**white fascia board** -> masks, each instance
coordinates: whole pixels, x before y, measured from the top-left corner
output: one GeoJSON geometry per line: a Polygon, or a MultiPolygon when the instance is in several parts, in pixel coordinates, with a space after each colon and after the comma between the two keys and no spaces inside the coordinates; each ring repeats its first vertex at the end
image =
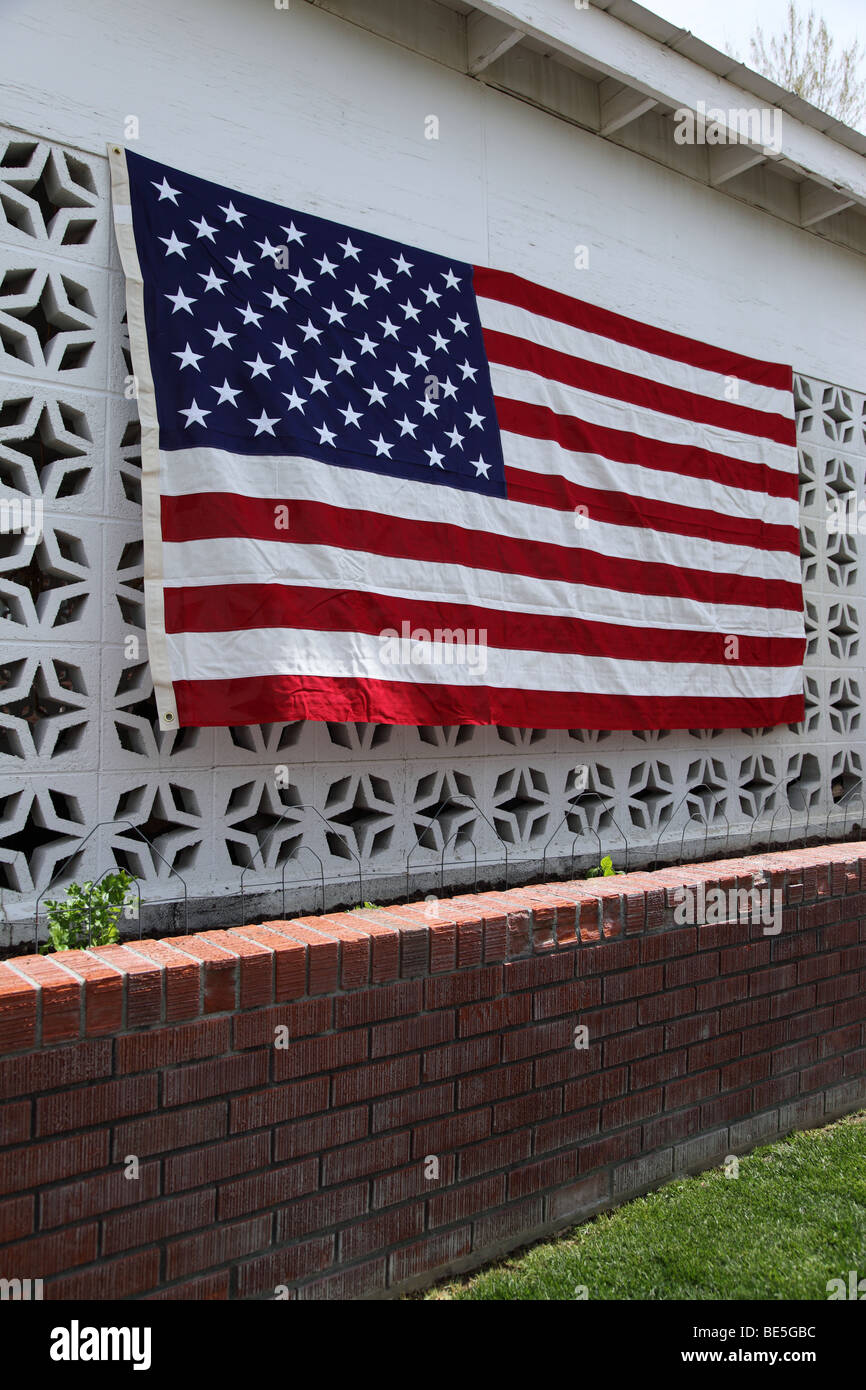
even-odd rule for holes
{"type": "MultiPolygon", "coordinates": [[[[635,88],[664,105],[697,113],[712,108],[726,112],[756,108],[757,97],[599,9],[579,9],[569,0],[475,0],[477,9],[572,58],[589,65],[626,86],[635,88]]],[[[788,113],[782,112],[780,148],[771,150],[755,145],[767,157],[784,159],[820,183],[848,193],[853,201],[866,206],[866,159],[788,113]]],[[[742,138],[734,129],[731,138],[742,138]]]]}

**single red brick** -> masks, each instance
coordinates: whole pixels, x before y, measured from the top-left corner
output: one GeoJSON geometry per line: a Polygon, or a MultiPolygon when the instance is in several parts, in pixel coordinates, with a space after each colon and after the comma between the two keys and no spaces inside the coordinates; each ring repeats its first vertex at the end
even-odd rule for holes
{"type": "Polygon", "coordinates": [[[721,1069],[721,1081],[720,1090],[725,1091],[764,1080],[770,1074],[770,1055],[754,1055],[742,1058],[721,1069]]]}
{"type": "Polygon", "coordinates": [[[124,978],[126,998],[126,1027],[131,1028],[160,1022],[162,1018],[164,972],[154,961],[146,959],[124,945],[110,944],[93,948],[89,953],[121,972],[124,978]]]}
{"type": "Polygon", "coordinates": [[[583,1144],[578,1151],[579,1166],[578,1171],[582,1174],[609,1164],[623,1161],[640,1153],[641,1131],[638,1127],[621,1133],[583,1144]]]}
{"type": "Polygon", "coordinates": [[[166,1276],[169,1280],[193,1274],[249,1255],[270,1245],[271,1217],[268,1215],[232,1224],[221,1224],[201,1233],[168,1244],[166,1248],[166,1276]]]}
{"type": "Polygon", "coordinates": [[[788,1016],[786,1020],[789,1042],[795,1042],[806,1036],[822,1034],[832,1028],[834,1011],[833,1005],[822,1008],[814,1009],[796,1017],[788,1016]]]}
{"type": "Polygon", "coordinates": [[[211,1224],[215,1219],[215,1188],[209,1188],[202,1191],[184,1195],[177,1195],[168,1200],[138,1206],[105,1218],[102,1225],[102,1255],[112,1255],[150,1244],[181,1233],[211,1224]]]}
{"type": "Polygon", "coordinates": [[[768,1081],[760,1083],[754,1087],[753,1098],[753,1109],[756,1114],[767,1108],[776,1106],[796,1096],[799,1090],[798,1076],[794,1073],[790,1073],[784,1076],[776,1077],[768,1081]]]}
{"type": "Polygon", "coordinates": [[[396,1207],[363,1221],[353,1223],[340,1234],[340,1262],[344,1263],[388,1248],[422,1234],[424,1230],[424,1219],[425,1211],[423,1202],[396,1207]]]}
{"type": "Polygon", "coordinates": [[[373,1059],[396,1053],[403,1053],[427,1048],[453,1040],[455,1036],[455,1023],[453,1011],[440,1011],[422,1015],[415,1019],[405,1019],[375,1026],[371,1029],[370,1042],[370,1054],[373,1059]]]}
{"type": "Polygon", "coordinates": [[[260,1051],[187,1065],[166,1071],[163,1078],[163,1105],[168,1107],[185,1104],[264,1085],[268,1079],[269,1056],[266,1052],[260,1051]]]}
{"type": "Polygon", "coordinates": [[[482,1036],[433,1049],[424,1053],[423,1076],[425,1081],[437,1081],[495,1065],[500,1059],[501,1039],[497,1036],[482,1036]]]}
{"type": "Polygon", "coordinates": [[[231,1099],[229,1130],[232,1134],[265,1127],[327,1109],[329,1090],[327,1077],[319,1077],[276,1086],[244,1096],[231,1099]]]}
{"type": "Polygon", "coordinates": [[[576,951],[560,951],[548,956],[506,962],[504,966],[504,990],[509,991],[529,989],[572,980],[575,971],[576,951]]]}
{"type": "Polygon", "coordinates": [[[402,1128],[420,1121],[430,1119],[450,1111],[454,1108],[454,1082],[440,1085],[418,1087],[413,1091],[394,1097],[388,1097],[372,1106],[372,1127],[374,1132],[402,1128]]]}
{"type": "Polygon", "coordinates": [[[650,1024],[693,1013],[696,1007],[696,993],[693,987],[673,990],[638,1001],[638,1023],[643,1024],[650,1024]]]}
{"type": "Polygon", "coordinates": [[[27,1099],[0,1106],[0,1146],[7,1146],[21,1143],[30,1138],[31,1130],[31,1101],[27,1099]]]}
{"type": "Polygon", "coordinates": [[[297,1293],[298,1300],[320,1301],[327,1300],[345,1301],[359,1299],[369,1293],[384,1290],[387,1283],[387,1260],[382,1258],[355,1267],[344,1272],[305,1284],[299,1287],[297,1293]]]}
{"type": "Polygon", "coordinates": [[[524,1159],[528,1158],[531,1152],[531,1131],[527,1129],[523,1131],[517,1131],[461,1150],[459,1156],[459,1176],[461,1180],[473,1177],[502,1168],[508,1168],[524,1159]]]}
{"type": "Polygon", "coordinates": [[[641,944],[637,939],[624,939],[595,945],[591,951],[582,951],[577,955],[576,972],[580,978],[591,974],[607,975],[637,966],[640,962],[641,944]]]}
{"type": "Polygon", "coordinates": [[[643,1091],[612,1100],[604,1107],[602,1115],[602,1125],[605,1130],[616,1129],[657,1115],[662,1109],[663,1090],[660,1086],[648,1091],[643,1091]]]}
{"type": "Polygon", "coordinates": [[[278,1029],[286,1028],[289,1041],[302,1037],[329,1031],[332,1026],[333,1000],[329,998],[317,998],[296,1003],[283,1003],[270,1008],[253,1010],[235,1015],[234,1022],[234,1048],[241,1049],[257,1046],[274,1046],[278,1029]]]}
{"type": "Polygon", "coordinates": [[[473,1223],[473,1251],[483,1251],[512,1236],[532,1231],[541,1226],[544,1198],[536,1197],[510,1205],[499,1212],[484,1216],[473,1223]]]}
{"type": "Polygon", "coordinates": [[[723,1033],[741,1031],[766,1023],[770,1013],[770,1000],[768,996],[760,996],[753,999],[727,1005],[719,1011],[719,1030],[723,1033]]]}
{"type": "Polygon", "coordinates": [[[98,1223],[85,1226],[79,1226],[47,1234],[41,1234],[0,1251],[0,1278],[45,1279],[54,1274],[63,1273],[78,1266],[90,1263],[96,1259],[98,1248],[98,1223]]]}
{"type": "Polygon", "coordinates": [[[128,945],[129,950],[158,966],[163,973],[163,991],[165,1002],[165,1021],[170,1022],[201,1015],[201,964],[176,951],[165,941],[136,941],[128,945]]]}
{"type": "Polygon", "coordinates": [[[788,1033],[788,1020],[778,1020],[772,1023],[765,1023],[757,1027],[744,1030],[742,1037],[742,1048],[744,1056],[757,1052],[775,1050],[787,1041],[788,1033]]]}
{"type": "Polygon", "coordinates": [[[273,1166],[266,1172],[235,1180],[221,1186],[218,1191],[218,1218],[220,1222],[261,1210],[271,1210],[274,1206],[314,1191],[318,1182],[318,1159],[310,1159],[298,1163],[273,1166]]]}
{"type": "Polygon", "coordinates": [[[585,1047],[572,1047],[539,1058],[534,1065],[534,1085],[542,1088],[583,1076],[592,1071],[596,1071],[602,1066],[603,1054],[603,1042],[600,1040],[585,1047]]]}
{"type": "Polygon", "coordinates": [[[697,1008],[699,1012],[714,1009],[721,1005],[747,998],[749,990],[749,976],[741,975],[716,979],[698,986],[697,993],[697,1008]]]}
{"type": "Polygon", "coordinates": [[[833,1057],[824,1060],[800,1072],[800,1089],[802,1093],[824,1088],[842,1077],[844,1073],[844,1065],[841,1057],[833,1057]]]}
{"type": "Polygon", "coordinates": [[[753,1093],[750,1088],[739,1092],[731,1092],[703,1105],[701,1113],[701,1125],[703,1130],[711,1130],[750,1113],[753,1109],[753,1093]]]}
{"type": "Polygon", "coordinates": [[[858,1022],[845,1027],[837,1029],[823,1036],[820,1041],[820,1055],[824,1057],[838,1053],[845,1053],[853,1051],[859,1046],[860,1038],[860,1026],[858,1022]]]}
{"type": "Polygon", "coordinates": [[[155,1162],[139,1164],[137,1177],[127,1177],[127,1165],[87,1178],[81,1178],[69,1184],[53,1187],[40,1195],[40,1229],[46,1229],[105,1214],[111,1210],[150,1200],[159,1194],[160,1186],[160,1163],[155,1162]]]}
{"type": "Polygon", "coordinates": [[[688,1072],[693,1073],[731,1061],[740,1056],[742,1039],[740,1035],[732,1033],[710,1039],[693,1045],[688,1051],[688,1072]]]}
{"type": "MultiPolygon", "coordinates": [[[[604,980],[604,1004],[618,1003],[625,1000],[653,994],[661,990],[665,976],[665,967],[661,965],[644,965],[631,970],[606,976],[604,980]]],[[[682,962],[674,962],[675,966],[682,962]]]]}
{"type": "Polygon", "coordinates": [[[413,1016],[421,1011],[423,998],[421,981],[404,981],[339,997],[336,1001],[336,1028],[341,1030],[406,1015],[413,1016]]]}
{"type": "Polygon", "coordinates": [[[274,1000],[284,1001],[300,997],[305,993],[307,956],[306,947],[284,936],[272,927],[248,926],[231,929],[238,935],[274,953],[274,1000]]]}
{"type": "Polygon", "coordinates": [[[309,1118],[276,1128],[274,1138],[274,1161],[281,1161],[320,1152],[365,1138],[369,1128],[369,1118],[366,1106],[358,1106],[333,1112],[313,1119],[309,1118]]]}
{"type": "Polygon", "coordinates": [[[225,1101],[132,1121],[114,1127],[114,1160],[119,1161],[130,1154],[141,1157],[159,1153],[169,1153],[175,1149],[194,1145],[226,1135],[227,1107],[225,1101]]]}
{"type": "Polygon", "coordinates": [[[338,1106],[402,1091],[418,1085],[420,1076],[420,1056],[412,1054],[354,1069],[342,1071],[333,1078],[333,1104],[338,1106]]]}
{"type": "Polygon", "coordinates": [[[710,1071],[703,1071],[695,1075],[689,1075],[664,1087],[664,1107],[666,1111],[679,1109],[705,1100],[718,1092],[720,1083],[720,1073],[718,1069],[710,1071]]]}
{"type": "Polygon", "coordinates": [[[408,1132],[369,1140],[325,1154],[322,1158],[322,1185],[327,1186],[333,1183],[343,1183],[355,1178],[389,1170],[407,1162],[409,1158],[410,1138],[408,1132]]]}
{"type": "Polygon", "coordinates": [[[424,1006],[428,1011],[461,1005],[471,1001],[500,996],[503,989],[504,972],[509,966],[496,965],[458,973],[424,981],[424,1006]]]}
{"type": "Polygon", "coordinates": [[[536,1126],[534,1150],[536,1155],[541,1155],[567,1146],[571,1147],[599,1132],[600,1110],[597,1107],[566,1115],[548,1123],[536,1126]]]}
{"type": "Polygon", "coordinates": [[[239,958],[199,935],[186,935],[172,938],[171,945],[173,950],[200,963],[203,997],[201,1012],[205,1014],[232,1011],[237,1007],[239,968],[239,958]]]}
{"type": "Polygon", "coordinates": [[[364,924],[356,919],[356,914],[334,913],[319,916],[294,919],[291,923],[292,929],[305,928],[322,940],[336,943],[338,954],[337,976],[340,989],[356,989],[369,985],[371,958],[370,937],[364,930],[364,924]]]}
{"type": "Polygon", "coordinates": [[[392,1279],[394,1285],[423,1273],[439,1269],[446,1269],[452,1262],[469,1253],[471,1246],[471,1227],[467,1225],[445,1235],[429,1237],[396,1252],[392,1257],[392,1279]]]}
{"type": "MultiPolygon", "coordinates": [[[[541,1021],[565,1014],[572,1014],[598,1006],[601,1002],[602,981],[597,978],[572,980],[560,986],[546,989],[536,989],[531,996],[533,1004],[533,1016],[535,1020],[541,1021]]],[[[557,957],[550,957],[549,960],[556,961],[557,957]]]]}
{"type": "Polygon", "coordinates": [[[373,1196],[372,1207],[376,1210],[420,1196],[429,1196],[450,1187],[455,1180],[456,1160],[453,1154],[438,1155],[438,1171],[431,1175],[430,1165],[426,1162],[416,1162],[409,1167],[396,1170],[374,1179],[372,1185],[373,1196]]]}
{"type": "Polygon", "coordinates": [[[743,972],[751,972],[770,963],[771,943],[767,940],[759,942],[748,942],[720,951],[720,975],[725,975],[743,972]]]}
{"type": "Polygon", "coordinates": [[[217,947],[238,958],[239,982],[239,1005],[240,1009],[264,1007],[274,1000],[274,953],[261,944],[250,940],[238,928],[225,931],[213,930],[197,934],[197,939],[211,942],[217,947]]]}
{"type": "Polygon", "coordinates": [[[697,1134],[701,1127],[701,1114],[699,1105],[687,1110],[681,1110],[673,1114],[660,1116],[645,1123],[643,1127],[643,1151],[658,1149],[685,1139],[697,1134]]]}
{"type": "Polygon", "coordinates": [[[460,1038],[473,1036],[483,1033],[498,1032],[503,1029],[529,1022],[532,1014],[532,996],[529,992],[521,994],[510,994],[492,1001],[467,1004],[458,1011],[458,1030],[460,1038]]]}
{"type": "Polygon", "coordinates": [[[588,1106],[612,1099],[625,1094],[628,1086],[628,1068],[623,1066],[616,1069],[611,1069],[586,1076],[565,1086],[563,1092],[563,1112],[568,1113],[582,1110],[588,1106]]]}
{"type": "Polygon", "coordinates": [[[604,1064],[606,1068],[620,1065],[638,1058],[656,1054],[662,1051],[664,1044],[664,1029],[660,1027],[638,1029],[604,1040],[604,1064]]]}
{"type": "Polygon", "coordinates": [[[412,1158],[423,1158],[429,1154],[453,1150],[486,1137],[491,1132],[491,1112],[489,1107],[481,1110],[460,1112],[417,1127],[412,1133],[412,1158]]]}
{"type": "Polygon", "coordinates": [[[635,1028],[637,1021],[637,1006],[635,1002],[630,1001],[585,1013],[579,1021],[588,1028],[590,1036],[593,1040],[617,1033],[625,1033],[635,1028]]]}
{"type": "Polygon", "coordinates": [[[116,1071],[121,1075],[167,1067],[228,1052],[230,1044],[229,1020],[224,1018],[209,1018],[142,1033],[127,1034],[116,1038],[116,1071]]]}
{"type": "Polygon", "coordinates": [[[369,1042],[367,1029],[362,1028],[352,1031],[344,1030],[311,1039],[291,1042],[287,1048],[274,1050],[274,1080],[279,1081],[321,1072],[329,1072],[366,1060],[369,1042]]]}
{"type": "Polygon", "coordinates": [[[577,1175],[577,1154],[573,1150],[516,1169],[508,1174],[508,1192],[509,1200],[519,1199],[551,1187],[558,1187],[573,1180],[577,1175]]]}
{"type": "Polygon", "coordinates": [[[33,1195],[25,1195],[0,1201],[0,1247],[29,1235],[33,1232],[35,1223],[35,1199],[33,1195]]]}
{"type": "Polygon", "coordinates": [[[555,1087],[547,1090],[541,1090],[500,1103],[493,1107],[493,1133],[500,1133],[525,1127],[543,1119],[560,1114],[562,1109],[562,1088],[555,1087]]]}
{"type": "Polygon", "coordinates": [[[10,967],[38,988],[40,992],[42,1019],[42,1043],[45,1044],[78,1039],[81,1035],[81,980],[54,961],[37,955],[16,958],[10,967]]]}
{"type": "Polygon", "coordinates": [[[527,1061],[461,1078],[457,1084],[458,1109],[462,1110],[506,1097],[513,1097],[530,1090],[532,1083],[532,1063],[527,1061]]]}
{"type": "Polygon", "coordinates": [[[174,1193],[266,1167],[271,1163],[271,1133],[262,1133],[224,1141],[170,1156],[164,1160],[166,1193],[174,1193]]]}
{"type": "Polygon", "coordinates": [[[55,1134],[110,1122],[122,1117],[156,1110],[158,1103],[158,1081],[156,1076],[144,1076],[105,1082],[70,1090],[61,1091],[36,1099],[35,1135],[40,1136],[55,1134]]]}
{"type": "Polygon", "coordinates": [[[238,1269],[238,1295],[242,1298],[292,1285],[302,1278],[326,1269],[334,1263],[334,1236],[328,1235],[287,1247],[282,1250],[268,1253],[240,1265],[238,1269]]]}
{"type": "Polygon", "coordinates": [[[812,984],[774,996],[771,1002],[771,1017],[776,1018],[802,1012],[814,1007],[816,1000],[816,986],[812,984]]]}
{"type": "MultiPolygon", "coordinates": [[[[522,1028],[502,1034],[502,1061],[507,1062],[514,1061],[567,1047],[573,1047],[574,1039],[574,1021],[570,1018],[555,1021],[522,1028]]],[[[580,1021],[586,1023],[590,1015],[587,1015],[580,1021]]]]}
{"type": "Polygon", "coordinates": [[[630,1084],[633,1090],[638,1090],[663,1083],[684,1075],[687,1069],[688,1053],[684,1049],[677,1052],[666,1052],[659,1056],[649,1057],[632,1062],[630,1069],[630,1084]]]}
{"type": "Polygon", "coordinates": [[[369,1183],[365,1181],[352,1186],[346,1186],[303,1198],[276,1211],[276,1229],[275,1238],[278,1245],[311,1233],[315,1233],[350,1222],[369,1210],[369,1183]]]}
{"type": "Polygon", "coordinates": [[[47,1300],[82,1301],[91,1300],[118,1300],[152,1290],[159,1280],[159,1250],[155,1248],[114,1260],[101,1262],[92,1269],[46,1281],[44,1296],[47,1300]]]}
{"type": "Polygon", "coordinates": [[[84,1033],[88,1038],[118,1032],[122,1028],[125,998],[124,977],[115,967],[99,960],[87,950],[68,950],[63,952],[63,969],[79,979],[79,991],[83,981],[85,1021],[84,1033]]]}
{"type": "Polygon", "coordinates": [[[7,1151],[0,1173],[0,1193],[13,1193],[42,1186],[69,1177],[91,1173],[108,1163],[109,1135],[105,1132],[39,1142],[30,1146],[7,1151]]]}
{"type": "Polygon", "coordinates": [[[36,1033],[38,992],[34,983],[24,978],[6,964],[0,964],[0,1049],[4,1052],[15,1051],[34,1046],[37,1042],[36,1033]]]}

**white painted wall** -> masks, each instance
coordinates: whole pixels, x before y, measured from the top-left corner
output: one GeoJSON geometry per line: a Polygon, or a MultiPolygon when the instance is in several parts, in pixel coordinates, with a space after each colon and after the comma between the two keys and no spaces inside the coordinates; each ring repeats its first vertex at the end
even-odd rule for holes
{"type": "Polygon", "coordinates": [[[3,16],[4,120],[102,154],[106,142],[121,140],[127,115],[139,117],[140,152],[253,193],[437,250],[514,270],[614,309],[754,355],[789,362],[803,372],[855,388],[866,386],[866,265],[853,254],[578,129],[298,0],[282,11],[263,0],[150,0],[142,6],[107,0],[7,0],[3,16]],[[574,244],[590,246],[589,270],[573,269],[574,244]],[[439,141],[425,139],[425,116],[439,117],[439,141]]]}

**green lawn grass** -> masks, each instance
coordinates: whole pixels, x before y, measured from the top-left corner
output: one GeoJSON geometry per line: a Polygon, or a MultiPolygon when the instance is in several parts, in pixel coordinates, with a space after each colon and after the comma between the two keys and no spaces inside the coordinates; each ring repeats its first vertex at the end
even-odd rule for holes
{"type": "Polygon", "coordinates": [[[866,1278],[866,1111],[822,1129],[795,1134],[740,1159],[738,1178],[727,1178],[721,1168],[677,1181],[550,1240],[515,1253],[481,1271],[426,1291],[421,1297],[434,1299],[531,1300],[574,1300],[583,1285],[588,1299],[670,1300],[828,1299],[827,1282],[855,1270],[866,1278]]]}

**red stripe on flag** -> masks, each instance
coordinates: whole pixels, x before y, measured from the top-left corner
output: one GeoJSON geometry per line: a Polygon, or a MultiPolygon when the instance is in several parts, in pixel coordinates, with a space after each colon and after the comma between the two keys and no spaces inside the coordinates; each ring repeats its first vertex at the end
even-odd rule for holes
{"type": "Polygon", "coordinates": [[[533,726],[540,728],[666,729],[751,728],[799,722],[805,713],[803,695],[764,699],[679,698],[607,695],[450,686],[344,678],[326,678],[304,675],[173,682],[180,726],[218,726],[310,720],[367,722],[414,725],[438,725],[445,706],[451,724],[496,724],[522,728],[531,714],[533,726]]]}
{"type": "Polygon", "coordinates": [[[731,431],[772,440],[792,447],[796,441],[795,420],[669,386],[510,335],[485,328],[482,333],[489,362],[531,372],[545,380],[554,380],[590,393],[619,400],[695,423],[714,425],[731,431]]]}
{"type": "Polygon", "coordinates": [[[763,668],[798,666],[802,660],[806,639],[739,634],[736,662],[726,658],[729,635],[707,631],[634,627],[582,619],[493,610],[469,605],[316,587],[244,583],[165,588],[165,626],[168,633],[242,631],[257,628],[276,628],[380,634],[387,630],[401,631],[403,623],[431,634],[436,629],[463,632],[466,641],[500,649],[574,654],[655,662],[732,665],[763,668]]]}
{"type": "Polygon", "coordinates": [[[586,518],[603,522],[707,539],[723,544],[747,546],[762,550],[799,554],[799,534],[796,526],[765,523],[756,519],[722,515],[718,513],[621,492],[590,488],[556,475],[543,474],[507,467],[505,471],[509,499],[571,513],[579,503],[587,507],[586,518]]]}
{"type": "Polygon", "coordinates": [[[655,470],[708,480],[729,486],[782,498],[797,499],[798,483],[796,474],[705,450],[693,444],[670,443],[589,423],[575,416],[558,414],[548,407],[497,396],[495,402],[499,429],[531,438],[552,440],[569,452],[596,454],[612,461],[633,464],[655,470]]]}
{"type": "Polygon", "coordinates": [[[612,557],[580,548],[471,530],[451,524],[413,520],[293,498],[250,498],[235,494],[201,493],[161,498],[162,534],[167,544],[200,539],[247,538],[294,545],[317,544],[351,550],[353,542],[363,552],[567,582],[623,592],[673,596],[717,604],[735,604],[802,612],[802,591],[799,583],[612,557]],[[275,529],[275,507],[290,505],[290,531],[275,529]]]}
{"type": "Polygon", "coordinates": [[[793,372],[790,366],[768,363],[740,354],[718,348],[676,333],[654,327],[539,285],[512,273],[476,266],[473,270],[473,286],[477,295],[513,305],[597,335],[604,336],[655,355],[678,361],[725,376],[735,376],[758,385],[789,392],[793,391],[793,372]]]}

